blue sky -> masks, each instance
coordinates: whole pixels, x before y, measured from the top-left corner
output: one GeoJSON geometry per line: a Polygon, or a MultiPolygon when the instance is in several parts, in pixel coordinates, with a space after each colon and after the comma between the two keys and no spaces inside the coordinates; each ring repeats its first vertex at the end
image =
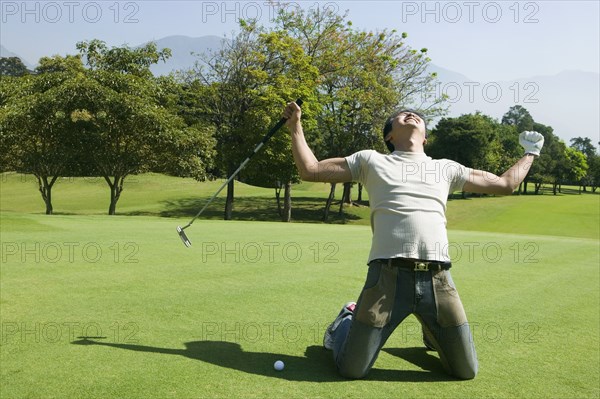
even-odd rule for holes
{"type": "MultiPolygon", "coordinates": [[[[581,75],[568,74],[562,71],[580,71],[600,73],[600,1],[516,1],[368,1],[364,0],[336,1],[297,0],[288,3],[288,7],[329,7],[341,13],[348,12],[348,17],[356,28],[373,31],[385,29],[408,33],[407,45],[417,49],[427,47],[434,65],[465,75],[470,82],[478,85],[475,102],[466,101],[466,87],[461,87],[461,103],[452,104],[448,116],[454,116],[479,110],[498,119],[515,103],[524,104],[536,121],[553,126],[557,135],[566,141],[575,136],[592,137],[595,143],[600,137],[600,116],[597,111],[600,103],[600,90],[591,78],[581,79],[581,75]],[[483,99],[483,88],[504,85],[500,102],[483,99]],[[535,102],[525,104],[527,96],[535,92],[535,102]],[[542,85],[549,79],[555,83],[550,86],[542,85]],[[519,86],[505,82],[520,80],[519,86]]],[[[128,45],[135,46],[151,40],[173,35],[197,37],[209,35],[229,36],[236,31],[238,18],[255,18],[268,25],[274,13],[274,5],[265,0],[247,1],[168,1],[68,0],[44,1],[0,0],[0,44],[35,65],[41,56],[76,54],[75,44],[80,40],[100,39],[112,46],[128,45]]]]}
{"type": "MultiPolygon", "coordinates": [[[[355,26],[366,30],[391,29],[409,33],[408,44],[416,48],[427,47],[434,63],[480,81],[506,80],[539,75],[552,75],[564,70],[579,70],[596,72],[600,70],[600,44],[599,1],[591,1],[368,1],[304,1],[290,2],[290,6],[313,7],[317,4],[348,12],[355,26]]],[[[112,45],[130,44],[134,45],[171,35],[204,36],[229,34],[235,30],[238,17],[257,17],[267,24],[274,10],[265,0],[251,1],[33,1],[27,2],[0,0],[0,43],[33,64],[43,55],[75,53],[74,44],[83,39],[99,38],[112,45]]]]}

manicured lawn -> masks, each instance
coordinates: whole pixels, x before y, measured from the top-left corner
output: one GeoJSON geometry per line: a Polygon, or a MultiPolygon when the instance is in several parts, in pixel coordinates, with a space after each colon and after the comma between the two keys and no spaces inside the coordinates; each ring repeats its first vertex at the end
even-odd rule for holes
{"type": "MultiPolygon", "coordinates": [[[[491,397],[545,398],[598,397],[600,380],[599,249],[599,195],[488,198],[450,201],[448,213],[454,276],[473,329],[481,370],[475,381],[456,381],[445,376],[436,354],[423,351],[416,319],[409,317],[389,340],[366,381],[347,381],[337,376],[330,353],[321,348],[322,333],[343,303],[356,298],[364,281],[371,231],[363,219],[346,220],[357,225],[236,221],[218,221],[218,206],[209,220],[199,220],[187,232],[194,246],[185,249],[174,228],[190,220],[188,211],[177,211],[177,201],[206,196],[215,187],[156,175],[145,175],[125,190],[115,217],[104,216],[108,193],[104,182],[74,181],[57,186],[55,207],[60,215],[46,216],[33,182],[19,182],[17,176],[4,177],[1,188],[0,349],[0,398],[78,397],[177,398],[203,397],[354,397],[358,398],[417,397],[491,397]],[[272,366],[279,358],[286,363],[285,371],[277,372],[272,366]],[[168,211],[173,217],[158,217],[168,211]]],[[[329,189],[324,185],[301,185],[293,189],[317,209],[329,189]]],[[[239,185],[239,197],[270,198],[274,191],[239,185]]],[[[246,212],[239,208],[236,215],[261,214],[246,198],[246,212]]],[[[358,216],[364,209],[354,208],[349,211],[358,216]]]]}

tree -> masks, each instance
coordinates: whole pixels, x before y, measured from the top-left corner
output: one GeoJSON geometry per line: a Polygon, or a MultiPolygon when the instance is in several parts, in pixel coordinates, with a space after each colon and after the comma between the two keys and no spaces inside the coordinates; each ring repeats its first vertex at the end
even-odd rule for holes
{"type": "Polygon", "coordinates": [[[592,156],[596,155],[596,149],[592,142],[590,138],[575,137],[570,140],[571,144],[570,147],[575,149],[584,154],[588,158],[592,157],[592,156]]]}
{"type": "Polygon", "coordinates": [[[156,43],[151,42],[141,47],[135,48],[131,48],[127,46],[108,48],[105,42],[95,39],[88,42],[84,41],[77,43],[76,47],[85,60],[86,65],[91,69],[130,75],[148,79],[154,78],[150,68],[151,66],[161,61],[165,61],[171,57],[172,53],[170,49],[163,49],[158,51],[156,43]]]}
{"type": "Polygon", "coordinates": [[[561,185],[565,183],[578,183],[586,174],[588,167],[587,163],[583,154],[576,150],[566,146],[564,142],[560,140],[556,140],[549,149],[550,155],[554,161],[551,163],[550,176],[554,195],[561,191],[561,185]]]}
{"type": "Polygon", "coordinates": [[[446,158],[454,160],[468,167],[488,171],[497,175],[502,174],[516,162],[522,156],[522,150],[518,141],[518,134],[515,126],[503,124],[486,115],[477,112],[473,114],[466,114],[456,118],[443,118],[431,132],[427,149],[428,154],[435,158],[446,158]]]}
{"type": "Polygon", "coordinates": [[[534,194],[536,195],[540,193],[541,188],[544,183],[549,183],[553,185],[553,191],[556,195],[556,190],[563,175],[563,166],[566,162],[565,155],[565,145],[553,132],[553,127],[536,122],[534,122],[532,129],[537,132],[541,133],[544,137],[544,147],[541,152],[540,155],[532,165],[523,183],[524,193],[527,194],[527,186],[530,182],[534,184],[534,194]]]}
{"type": "MultiPolygon", "coordinates": [[[[286,31],[300,43],[305,54],[309,56],[313,66],[317,69],[318,73],[315,103],[317,111],[315,115],[317,123],[316,129],[312,129],[303,122],[304,130],[310,145],[318,159],[339,156],[340,149],[336,141],[336,135],[343,128],[335,116],[340,116],[340,105],[344,103],[346,98],[336,97],[339,85],[347,76],[349,54],[353,48],[348,44],[351,30],[350,25],[344,23],[346,15],[341,16],[328,9],[315,8],[310,10],[297,10],[297,12],[288,12],[281,8],[276,19],[276,24],[286,31]]],[[[330,191],[324,211],[323,220],[327,221],[335,190],[337,184],[330,184],[330,191]]]]}
{"type": "Polygon", "coordinates": [[[93,101],[85,102],[85,93],[78,93],[81,111],[73,121],[77,126],[90,149],[90,169],[85,173],[97,173],[104,178],[110,189],[110,202],[108,214],[113,215],[116,211],[116,205],[122,193],[125,178],[129,175],[151,170],[186,176],[192,176],[200,180],[207,178],[206,169],[211,166],[213,151],[212,131],[201,126],[186,126],[185,121],[160,102],[169,101],[160,95],[163,88],[148,69],[153,63],[166,59],[170,53],[169,49],[158,52],[153,42],[137,50],[126,47],[109,49],[102,41],[78,42],[77,47],[87,62],[89,69],[86,73],[91,85],[96,86],[93,101]]]}
{"type": "Polygon", "coordinates": [[[518,132],[529,131],[533,130],[533,126],[534,122],[533,118],[530,114],[527,109],[520,105],[516,105],[511,107],[507,113],[503,115],[501,122],[503,124],[516,126],[518,132]]]}
{"type": "Polygon", "coordinates": [[[32,73],[27,69],[27,68],[20,58],[16,57],[0,57],[0,77],[9,76],[18,77],[32,73]]]}
{"type": "Polygon", "coordinates": [[[586,175],[588,170],[588,165],[586,160],[586,156],[581,152],[573,148],[567,147],[565,145],[565,155],[567,162],[564,175],[564,180],[570,183],[579,184],[586,175]]]}
{"type": "MultiPolygon", "coordinates": [[[[213,131],[205,126],[189,125],[170,108],[168,85],[151,78],[145,70],[132,67],[134,74],[116,68],[104,70],[85,68],[78,56],[42,58],[36,75],[19,78],[19,82],[2,79],[1,86],[10,88],[11,95],[0,94],[0,125],[2,150],[12,155],[2,157],[2,162],[14,170],[35,175],[39,183],[39,189],[46,204],[46,213],[52,214],[52,188],[59,176],[103,176],[110,188],[109,214],[114,214],[122,191],[125,178],[129,175],[150,170],[182,176],[190,176],[200,180],[206,178],[207,169],[211,168],[214,148],[213,131]]],[[[109,54],[120,54],[131,59],[129,51],[108,49],[94,40],[94,65],[109,65],[98,60],[103,51],[109,54]]],[[[147,65],[143,58],[139,64],[147,65]]],[[[83,53],[87,47],[81,46],[83,53]]],[[[131,50],[137,55],[139,50],[131,50]]]]}
{"type": "MultiPolygon", "coordinates": [[[[46,214],[53,214],[52,189],[58,178],[63,175],[75,160],[76,138],[66,122],[71,114],[65,112],[65,104],[71,100],[61,89],[68,81],[77,80],[73,84],[78,85],[80,81],[76,72],[67,69],[56,73],[42,73],[35,76],[26,76],[12,81],[9,91],[13,94],[5,97],[0,110],[0,127],[3,151],[12,155],[3,158],[4,168],[34,175],[38,182],[38,188],[46,207],[46,214]]],[[[45,64],[43,58],[40,65],[45,64]]]]}
{"type": "Polygon", "coordinates": [[[40,60],[38,65],[35,70],[36,74],[58,73],[63,72],[70,72],[73,74],[85,72],[85,68],[81,60],[81,57],[77,55],[67,55],[63,57],[56,55],[51,57],[42,57],[40,60]]]}
{"type": "Polygon", "coordinates": [[[0,80],[0,172],[10,171],[15,170],[16,157],[17,155],[14,151],[14,147],[12,144],[12,139],[7,130],[6,121],[9,103],[14,99],[19,98],[21,89],[25,81],[18,78],[8,77],[2,77],[0,80]]]}
{"type": "MultiPolygon", "coordinates": [[[[262,138],[268,126],[272,126],[280,117],[283,107],[288,102],[301,96],[304,101],[303,110],[310,126],[311,103],[317,76],[317,70],[310,64],[310,60],[304,52],[298,41],[289,36],[288,32],[279,29],[261,31],[257,39],[257,52],[255,56],[259,61],[260,70],[266,72],[264,85],[260,91],[260,96],[255,103],[259,106],[248,114],[255,122],[249,124],[257,128],[250,129],[247,136],[252,144],[249,149],[262,138]]],[[[288,134],[282,133],[272,137],[270,143],[253,160],[246,170],[242,172],[241,179],[260,186],[274,188],[277,196],[284,189],[283,208],[278,207],[282,221],[287,222],[291,221],[291,193],[292,183],[298,183],[300,179],[291,154],[291,140],[288,134]]]]}
{"type": "MultiPolygon", "coordinates": [[[[399,106],[420,108],[427,116],[441,115],[443,98],[437,98],[427,106],[417,101],[430,97],[434,90],[435,76],[426,72],[429,60],[426,49],[416,51],[405,44],[406,34],[398,35],[396,31],[366,32],[355,30],[346,15],[339,15],[327,8],[314,8],[289,12],[282,7],[274,23],[301,43],[305,53],[310,57],[312,65],[318,69],[317,103],[319,107],[315,116],[317,121],[316,129],[305,128],[307,139],[318,158],[338,157],[367,148],[384,149],[381,137],[381,129],[386,118],[399,106]]],[[[336,185],[332,183],[329,197],[325,207],[324,220],[327,220],[336,185]]],[[[350,202],[351,183],[346,183],[340,206],[340,214],[344,202],[350,202]]]]}
{"type": "Polygon", "coordinates": [[[497,165],[495,170],[491,171],[498,175],[502,174],[518,161],[523,155],[523,150],[519,142],[519,134],[515,126],[500,124],[496,124],[496,129],[498,136],[499,147],[498,156],[498,160],[494,163],[497,165]]]}
{"type": "Polygon", "coordinates": [[[592,192],[596,192],[597,189],[600,184],[600,155],[596,154],[587,159],[588,166],[587,179],[588,184],[592,187],[592,192]]]}
{"type": "MultiPolygon", "coordinates": [[[[587,137],[585,138],[577,137],[570,140],[571,143],[570,147],[584,154],[586,159],[587,164],[590,166],[589,172],[592,173],[594,172],[593,168],[591,167],[594,161],[594,159],[597,155],[595,146],[592,143],[591,139],[587,137]]],[[[586,189],[586,185],[592,185],[593,179],[593,175],[586,174],[581,180],[581,184],[585,193],[586,189]]]]}
{"type": "Polygon", "coordinates": [[[498,170],[499,157],[498,153],[500,149],[498,145],[498,124],[491,117],[479,113],[473,114],[466,114],[456,118],[442,118],[431,132],[432,142],[428,147],[428,153],[435,158],[448,158],[471,168],[492,171],[498,170]]]}
{"type": "Polygon", "coordinates": [[[527,193],[527,187],[530,182],[534,183],[534,193],[538,194],[543,183],[551,183],[554,196],[560,191],[560,185],[564,182],[583,183],[585,192],[586,174],[588,167],[587,159],[593,159],[588,156],[583,156],[582,153],[588,155],[595,155],[595,149],[589,138],[577,137],[571,140],[571,148],[567,148],[565,144],[553,132],[552,127],[544,125],[535,121],[524,107],[517,105],[510,108],[502,119],[502,124],[515,126],[518,132],[530,130],[536,131],[542,134],[545,140],[544,147],[538,159],[532,165],[522,184],[524,193],[527,193]]]}
{"type": "MultiPolygon", "coordinates": [[[[283,31],[269,31],[252,21],[240,21],[240,32],[228,41],[224,41],[221,49],[213,53],[202,55],[195,68],[181,77],[193,98],[194,91],[201,102],[187,111],[197,118],[213,125],[216,131],[219,172],[223,176],[230,176],[263,136],[268,126],[272,126],[279,118],[284,104],[301,96],[307,104],[303,110],[310,116],[311,97],[316,76],[301,48],[283,31]]],[[[275,135],[261,154],[257,155],[238,178],[261,185],[275,188],[279,181],[288,186],[298,178],[290,156],[290,139],[286,134],[275,135]]],[[[224,216],[226,220],[232,219],[235,179],[228,184],[224,216]]]]}
{"type": "Polygon", "coordinates": [[[214,167],[215,149],[214,128],[209,124],[205,123],[186,114],[181,104],[184,94],[184,87],[178,83],[174,76],[162,76],[156,79],[157,85],[156,101],[159,106],[164,108],[168,111],[175,122],[175,127],[171,129],[172,135],[167,136],[169,140],[162,139],[155,150],[149,169],[154,172],[158,172],[180,177],[192,177],[198,180],[204,180],[212,176],[212,171],[214,167]]]}
{"type": "Polygon", "coordinates": [[[543,134],[545,138],[545,148],[540,157],[532,166],[519,188],[519,193],[521,193],[521,186],[523,189],[523,193],[527,194],[527,190],[529,182],[534,182],[535,186],[535,194],[538,193],[545,178],[544,173],[548,171],[546,164],[552,159],[548,157],[548,149],[552,144],[554,136],[551,129],[545,133],[539,129],[547,130],[545,125],[537,124],[538,128],[535,127],[536,123],[527,109],[520,105],[516,105],[511,107],[503,116],[501,122],[504,125],[513,126],[518,133],[534,130],[543,134]]]}

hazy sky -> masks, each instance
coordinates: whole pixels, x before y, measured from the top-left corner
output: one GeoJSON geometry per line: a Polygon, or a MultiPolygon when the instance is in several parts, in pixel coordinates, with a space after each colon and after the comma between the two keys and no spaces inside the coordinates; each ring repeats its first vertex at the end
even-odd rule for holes
{"type": "MultiPolygon", "coordinates": [[[[290,8],[299,5],[303,7],[327,6],[342,12],[347,9],[355,27],[367,30],[395,29],[409,34],[408,44],[415,48],[427,47],[433,63],[461,73],[474,80],[485,81],[507,80],[538,75],[552,75],[564,70],[579,70],[596,72],[600,70],[600,58],[599,1],[452,1],[434,2],[412,1],[363,1],[304,1],[290,2],[290,8]]],[[[274,9],[266,0],[250,1],[43,1],[10,1],[0,0],[0,43],[33,64],[43,55],[75,53],[75,42],[98,37],[111,45],[137,45],[150,40],[172,35],[200,36],[229,34],[237,29],[237,19],[241,17],[258,17],[261,22],[268,23],[274,9]]]]}

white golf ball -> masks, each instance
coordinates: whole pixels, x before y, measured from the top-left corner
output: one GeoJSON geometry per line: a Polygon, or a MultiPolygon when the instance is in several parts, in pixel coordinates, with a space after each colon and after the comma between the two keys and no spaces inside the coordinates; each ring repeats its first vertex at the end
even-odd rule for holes
{"type": "Polygon", "coordinates": [[[283,361],[279,360],[277,360],[274,364],[274,369],[278,371],[282,371],[283,370],[285,366],[283,361]]]}

